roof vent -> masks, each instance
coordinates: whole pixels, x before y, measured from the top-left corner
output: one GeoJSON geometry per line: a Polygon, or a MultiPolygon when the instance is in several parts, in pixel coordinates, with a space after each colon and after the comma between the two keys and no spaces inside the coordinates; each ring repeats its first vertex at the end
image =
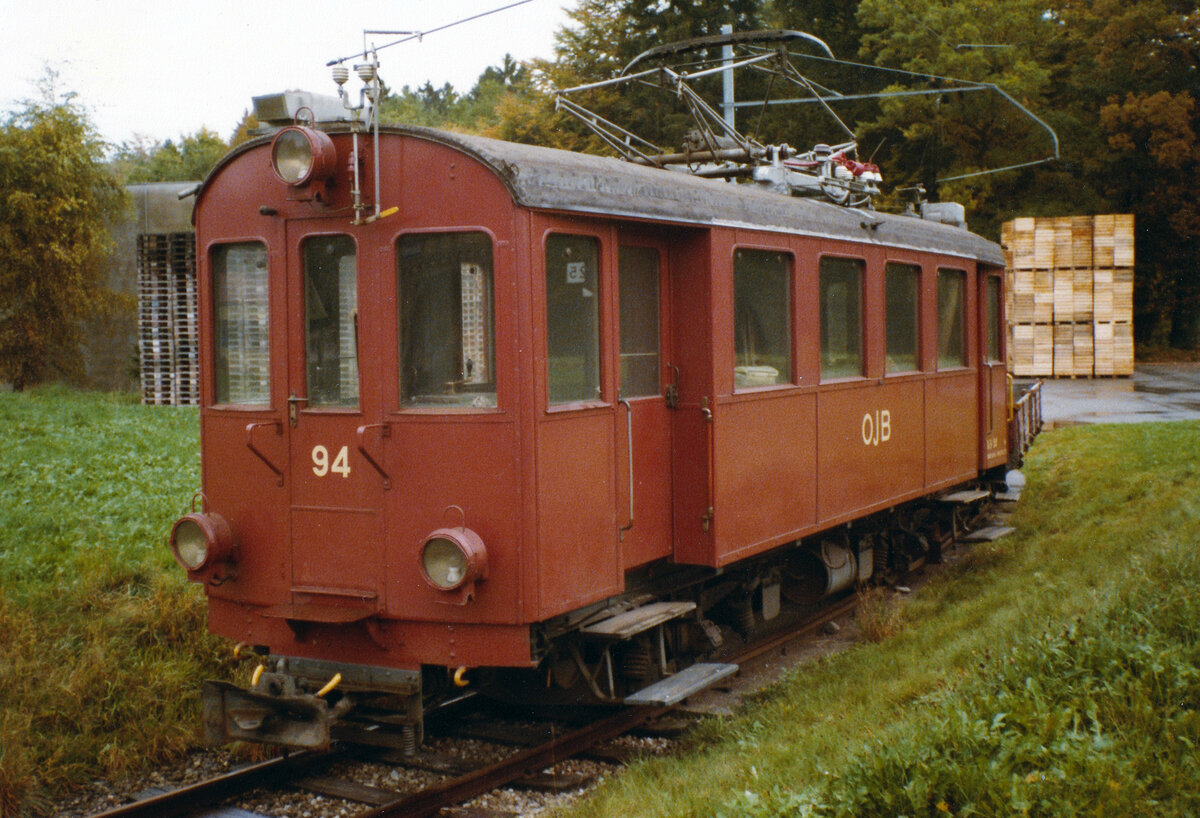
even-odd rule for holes
{"type": "Polygon", "coordinates": [[[312,123],[337,122],[350,121],[350,116],[339,97],[317,94],[306,91],[294,90],[284,92],[253,97],[254,113],[261,124],[277,126],[291,125],[296,122],[297,115],[302,111],[311,113],[312,123]]]}
{"type": "Polygon", "coordinates": [[[965,208],[962,204],[954,202],[924,202],[920,205],[923,219],[966,229],[965,208]]]}

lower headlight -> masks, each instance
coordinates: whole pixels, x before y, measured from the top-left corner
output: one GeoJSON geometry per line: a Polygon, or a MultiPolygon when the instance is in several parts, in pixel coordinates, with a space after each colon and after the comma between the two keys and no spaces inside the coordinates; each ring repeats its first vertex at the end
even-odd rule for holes
{"type": "Polygon", "coordinates": [[[213,513],[192,513],[181,518],[175,523],[170,536],[170,547],[177,562],[188,572],[198,571],[206,567],[229,559],[233,549],[233,541],[230,526],[220,515],[213,513]]]}
{"type": "Polygon", "coordinates": [[[421,567],[426,580],[436,588],[447,591],[458,588],[468,583],[486,578],[486,551],[480,537],[469,529],[440,529],[427,536],[421,551],[421,567]]]}

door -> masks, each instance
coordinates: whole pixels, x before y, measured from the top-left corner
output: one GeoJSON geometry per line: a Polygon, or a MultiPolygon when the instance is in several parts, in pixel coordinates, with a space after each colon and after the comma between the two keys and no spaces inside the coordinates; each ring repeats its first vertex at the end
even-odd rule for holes
{"type": "Polygon", "coordinates": [[[618,246],[620,374],[620,410],[617,415],[617,442],[622,448],[616,461],[625,469],[618,479],[619,495],[618,520],[622,522],[620,538],[624,567],[628,569],[672,554],[672,514],[671,425],[665,392],[673,383],[673,371],[661,353],[670,347],[666,335],[670,322],[666,311],[670,300],[665,295],[667,254],[665,245],[655,241],[627,238],[618,246]]]}
{"type": "Polygon", "coordinates": [[[980,372],[980,389],[981,469],[989,469],[1007,461],[1007,371],[1004,361],[1005,324],[1003,317],[1002,279],[998,272],[980,270],[979,316],[981,361],[980,372]]]}
{"type": "Polygon", "coordinates": [[[382,497],[383,483],[380,473],[370,465],[370,451],[382,442],[381,414],[378,391],[363,388],[364,384],[377,384],[378,355],[362,354],[359,340],[369,338],[370,324],[361,326],[359,304],[370,302],[361,288],[363,259],[352,236],[344,234],[304,234],[292,224],[288,233],[288,358],[287,369],[289,465],[289,513],[293,604],[303,613],[296,618],[339,620],[327,611],[347,607],[369,612],[383,607],[380,559],[383,552],[382,497]]]}

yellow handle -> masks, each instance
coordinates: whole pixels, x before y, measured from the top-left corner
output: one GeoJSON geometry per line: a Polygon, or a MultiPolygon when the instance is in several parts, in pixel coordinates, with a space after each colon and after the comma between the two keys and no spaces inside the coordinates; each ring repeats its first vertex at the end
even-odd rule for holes
{"type": "Polygon", "coordinates": [[[256,668],[252,675],[251,682],[251,686],[253,687],[257,685],[263,672],[264,672],[265,668],[263,664],[259,664],[256,668]]]}
{"type": "Polygon", "coordinates": [[[453,675],[453,681],[456,687],[467,687],[470,683],[466,677],[467,669],[465,666],[456,669],[453,675]]]}
{"type": "Polygon", "coordinates": [[[342,679],[342,675],[340,673],[336,673],[316,694],[317,697],[323,697],[337,687],[342,679]]]}

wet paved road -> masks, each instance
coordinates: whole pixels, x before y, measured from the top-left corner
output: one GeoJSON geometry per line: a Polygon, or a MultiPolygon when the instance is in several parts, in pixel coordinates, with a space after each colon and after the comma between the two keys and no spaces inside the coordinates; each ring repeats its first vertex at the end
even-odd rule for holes
{"type": "Polygon", "coordinates": [[[1174,363],[1170,364],[1137,364],[1133,377],[1082,379],[1047,379],[1043,387],[1043,419],[1047,426],[1062,425],[1074,422],[1095,423],[1200,420],[1200,363],[1174,363]]]}

